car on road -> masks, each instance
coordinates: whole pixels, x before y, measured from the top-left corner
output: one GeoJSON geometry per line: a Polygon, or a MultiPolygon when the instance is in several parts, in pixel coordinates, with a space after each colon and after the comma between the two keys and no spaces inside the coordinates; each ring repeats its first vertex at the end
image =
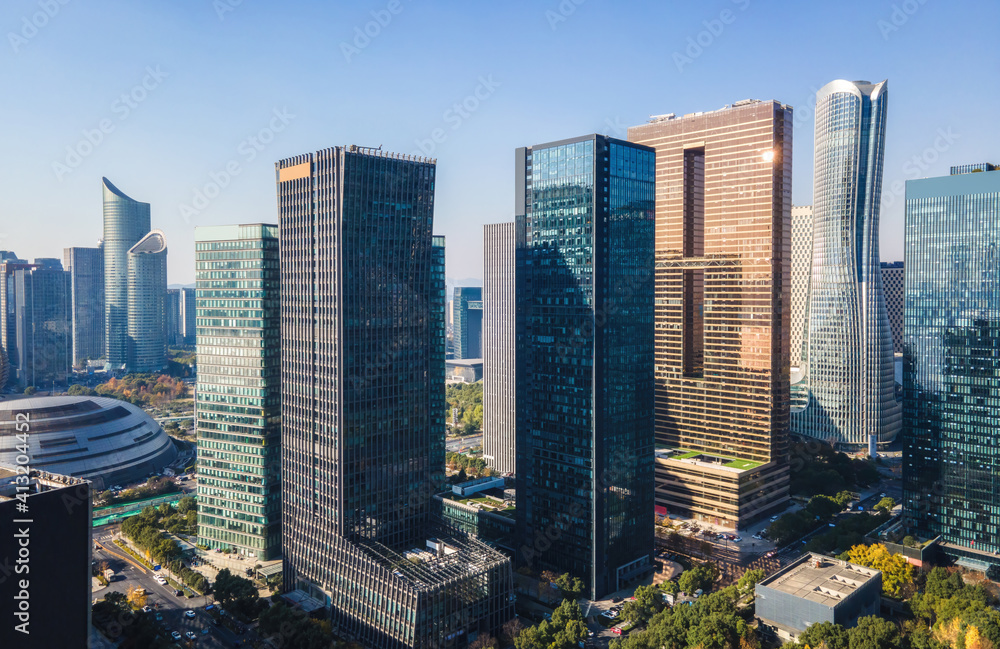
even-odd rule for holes
{"type": "Polygon", "coordinates": [[[197,636],[196,634],[188,630],[185,634],[185,638],[186,636],[188,640],[194,640],[198,637],[197,636]]]}
{"type": "Polygon", "coordinates": [[[215,605],[213,604],[209,604],[204,607],[206,611],[210,611],[214,609],[215,607],[215,605]]]}
{"type": "Polygon", "coordinates": [[[184,595],[184,593],[182,590],[178,589],[174,591],[175,596],[180,597],[184,595]]]}
{"type": "Polygon", "coordinates": [[[152,612],[153,609],[150,606],[146,605],[147,606],[143,606],[142,611],[144,613],[148,613],[152,612]]]}
{"type": "Polygon", "coordinates": [[[190,619],[196,618],[195,617],[195,612],[192,610],[186,610],[184,614],[184,616],[190,619]]]}
{"type": "Polygon", "coordinates": [[[171,636],[173,640],[181,640],[182,638],[181,634],[180,633],[176,631],[171,631],[171,636]]]}
{"type": "Polygon", "coordinates": [[[742,537],[738,536],[734,536],[731,540],[738,543],[739,542],[743,541],[742,537]]]}
{"type": "Polygon", "coordinates": [[[770,517],[770,521],[773,522],[777,521],[779,517],[778,515],[773,515],[775,516],[770,517]]]}

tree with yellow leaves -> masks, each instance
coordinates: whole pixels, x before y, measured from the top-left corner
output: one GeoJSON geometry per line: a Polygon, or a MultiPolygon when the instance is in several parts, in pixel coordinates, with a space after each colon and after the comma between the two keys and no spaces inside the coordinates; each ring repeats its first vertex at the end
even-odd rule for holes
{"type": "Polygon", "coordinates": [[[902,555],[892,554],[883,544],[875,544],[871,545],[855,545],[848,552],[848,560],[852,563],[881,571],[882,579],[883,593],[889,597],[902,598],[906,587],[913,583],[913,567],[902,555]]]}
{"type": "Polygon", "coordinates": [[[147,601],[147,596],[145,590],[142,588],[138,588],[133,585],[130,585],[127,593],[127,599],[129,603],[133,608],[138,609],[144,607],[147,601]]]}

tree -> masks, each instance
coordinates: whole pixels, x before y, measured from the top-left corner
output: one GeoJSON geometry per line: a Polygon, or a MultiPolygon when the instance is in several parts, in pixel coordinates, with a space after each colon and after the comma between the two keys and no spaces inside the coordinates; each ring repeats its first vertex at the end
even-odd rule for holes
{"type": "Polygon", "coordinates": [[[181,514],[186,514],[190,511],[195,510],[197,506],[195,498],[191,496],[185,496],[178,501],[177,506],[177,511],[181,514]]]}
{"type": "Polygon", "coordinates": [[[704,591],[711,587],[713,579],[712,570],[706,566],[697,566],[682,573],[678,581],[678,584],[681,590],[689,595],[700,589],[704,591]]]}
{"type": "Polygon", "coordinates": [[[258,602],[258,590],[252,581],[234,574],[228,568],[221,570],[217,575],[213,587],[216,599],[226,608],[248,618],[252,618],[256,615],[258,602]]]}
{"type": "Polygon", "coordinates": [[[557,578],[554,583],[560,588],[564,599],[577,600],[582,594],[585,588],[584,582],[577,577],[571,577],[568,573],[564,573],[557,578]]]}
{"type": "Polygon", "coordinates": [[[847,553],[850,562],[863,566],[876,569],[882,571],[883,594],[897,599],[903,596],[905,587],[913,583],[913,568],[902,555],[895,555],[889,552],[883,544],[874,544],[869,546],[863,545],[855,545],[847,553]]]}
{"type": "Polygon", "coordinates": [[[634,593],[634,599],[627,601],[623,607],[622,612],[624,619],[636,625],[645,625],[653,616],[664,608],[662,593],[656,586],[638,586],[634,593]]]}
{"type": "Polygon", "coordinates": [[[839,503],[837,499],[831,497],[826,495],[819,494],[811,498],[806,508],[811,514],[818,517],[822,520],[828,520],[835,514],[843,510],[844,506],[839,503]]]}
{"type": "Polygon", "coordinates": [[[876,616],[870,616],[859,619],[857,626],[848,631],[848,649],[896,649],[901,646],[900,634],[895,624],[876,616]]]}
{"type": "Polygon", "coordinates": [[[29,386],[24,389],[23,393],[28,396],[33,395],[37,392],[36,388],[33,386],[29,386]]]}
{"type": "Polygon", "coordinates": [[[755,591],[755,587],[758,583],[766,578],[766,573],[760,569],[752,569],[743,574],[737,582],[737,590],[741,596],[753,595],[755,591]]]}
{"type": "Polygon", "coordinates": [[[874,507],[876,510],[883,511],[887,513],[891,513],[892,509],[896,506],[895,500],[890,497],[884,497],[874,507]]]}
{"type": "Polygon", "coordinates": [[[514,639],[515,649],[575,649],[587,636],[587,629],[579,606],[575,601],[566,600],[553,612],[551,620],[544,621],[538,625],[530,627],[519,632],[514,639]]]}
{"type": "Polygon", "coordinates": [[[468,645],[468,649],[500,649],[497,639],[487,633],[481,633],[474,642],[468,645]]]}
{"type": "Polygon", "coordinates": [[[799,638],[799,644],[817,648],[824,644],[827,649],[849,649],[849,634],[847,630],[838,624],[830,622],[821,622],[810,625],[802,634],[799,638]]]}
{"type": "Polygon", "coordinates": [[[133,585],[129,585],[127,593],[127,601],[133,608],[138,609],[146,606],[147,596],[144,589],[138,588],[133,585]]]}

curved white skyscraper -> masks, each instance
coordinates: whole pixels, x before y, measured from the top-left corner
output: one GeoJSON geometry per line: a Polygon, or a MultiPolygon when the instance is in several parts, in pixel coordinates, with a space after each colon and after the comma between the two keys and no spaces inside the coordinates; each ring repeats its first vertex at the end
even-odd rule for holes
{"type": "Polygon", "coordinates": [[[881,442],[888,442],[900,431],[902,420],[901,406],[895,399],[892,337],[883,295],[879,254],[879,211],[883,166],[887,95],[887,81],[876,84],[838,80],[826,84],[817,94],[815,140],[813,251],[808,313],[806,375],[810,398],[804,410],[793,413],[793,431],[848,447],[865,447],[872,434],[881,442]]]}
{"type": "Polygon", "coordinates": [[[150,231],[150,204],[136,201],[123,193],[106,178],[102,178],[104,227],[103,234],[105,289],[105,354],[110,367],[118,370],[126,365],[128,358],[128,251],[150,231]]]}
{"type": "Polygon", "coordinates": [[[167,276],[167,250],[164,233],[160,230],[152,230],[127,252],[127,266],[128,270],[127,289],[128,312],[127,323],[128,342],[127,369],[131,372],[160,372],[167,363],[165,327],[166,280],[167,276]]]}

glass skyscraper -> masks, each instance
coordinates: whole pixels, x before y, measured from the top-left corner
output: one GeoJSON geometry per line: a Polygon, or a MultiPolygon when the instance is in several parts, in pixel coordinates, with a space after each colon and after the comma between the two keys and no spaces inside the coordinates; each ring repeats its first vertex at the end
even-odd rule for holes
{"type": "Polygon", "coordinates": [[[126,367],[129,372],[160,372],[166,365],[166,319],[167,249],[164,234],[159,230],[153,230],[147,234],[127,252],[127,346],[126,367]]]}
{"type": "Polygon", "coordinates": [[[93,360],[103,358],[105,341],[104,268],[103,251],[101,247],[91,248],[76,247],[64,249],[64,266],[71,276],[72,324],[72,361],[76,363],[86,359],[93,360]]]}
{"type": "Polygon", "coordinates": [[[959,167],[955,175],[906,182],[905,249],[903,482],[904,486],[904,511],[908,526],[927,539],[942,535],[944,551],[981,570],[1000,561],[1000,359],[1000,171],[961,172],[978,166],[959,167]]]}
{"type": "Polygon", "coordinates": [[[204,226],[195,228],[198,344],[198,374],[196,398],[196,427],[198,447],[198,541],[212,548],[229,548],[263,562],[281,554],[280,507],[280,294],[278,225],[250,224],[246,225],[204,226]]]}
{"type": "Polygon", "coordinates": [[[432,236],[436,164],[432,160],[352,146],[328,148],[277,162],[277,186],[281,248],[282,532],[285,586],[292,598],[310,598],[329,608],[338,633],[374,648],[463,646],[482,632],[497,635],[502,624],[513,616],[510,559],[466,534],[448,530],[432,516],[431,498],[443,484],[445,443],[445,296],[443,240],[432,236]]]}
{"type": "Polygon", "coordinates": [[[793,414],[793,432],[850,448],[866,448],[872,435],[882,444],[894,439],[902,425],[901,404],[896,400],[892,336],[884,298],[879,253],[879,224],[887,101],[887,81],[876,84],[836,80],[819,89],[816,100],[812,271],[809,290],[806,381],[810,396],[805,410],[793,414]]]}
{"type": "Polygon", "coordinates": [[[477,359],[483,357],[482,344],[483,318],[483,291],[481,287],[455,287],[453,298],[453,353],[455,359],[477,359]]]}
{"type": "Polygon", "coordinates": [[[71,367],[71,345],[70,278],[59,262],[43,267],[36,258],[36,265],[14,271],[13,280],[16,333],[16,356],[10,359],[19,387],[33,386],[39,389],[49,388],[54,384],[65,384],[71,367]]]}
{"type": "Polygon", "coordinates": [[[516,278],[517,530],[519,563],[535,571],[552,569],[582,578],[592,599],[617,591],[651,570],[653,543],[653,346],[654,157],[653,149],[598,134],[517,149],[515,167],[516,278]]]}
{"type": "Polygon", "coordinates": [[[133,200],[118,189],[106,178],[102,178],[104,226],[103,236],[105,287],[105,352],[110,369],[122,369],[128,361],[128,329],[129,325],[128,296],[128,251],[150,231],[150,204],[133,200]]]}
{"type": "Polygon", "coordinates": [[[655,329],[656,397],[656,502],[658,515],[678,515],[736,529],[784,508],[788,501],[789,373],[790,368],[792,108],[777,101],[743,100],[715,111],[653,117],[647,124],[629,128],[629,139],[655,148],[657,156],[655,329]]]}

